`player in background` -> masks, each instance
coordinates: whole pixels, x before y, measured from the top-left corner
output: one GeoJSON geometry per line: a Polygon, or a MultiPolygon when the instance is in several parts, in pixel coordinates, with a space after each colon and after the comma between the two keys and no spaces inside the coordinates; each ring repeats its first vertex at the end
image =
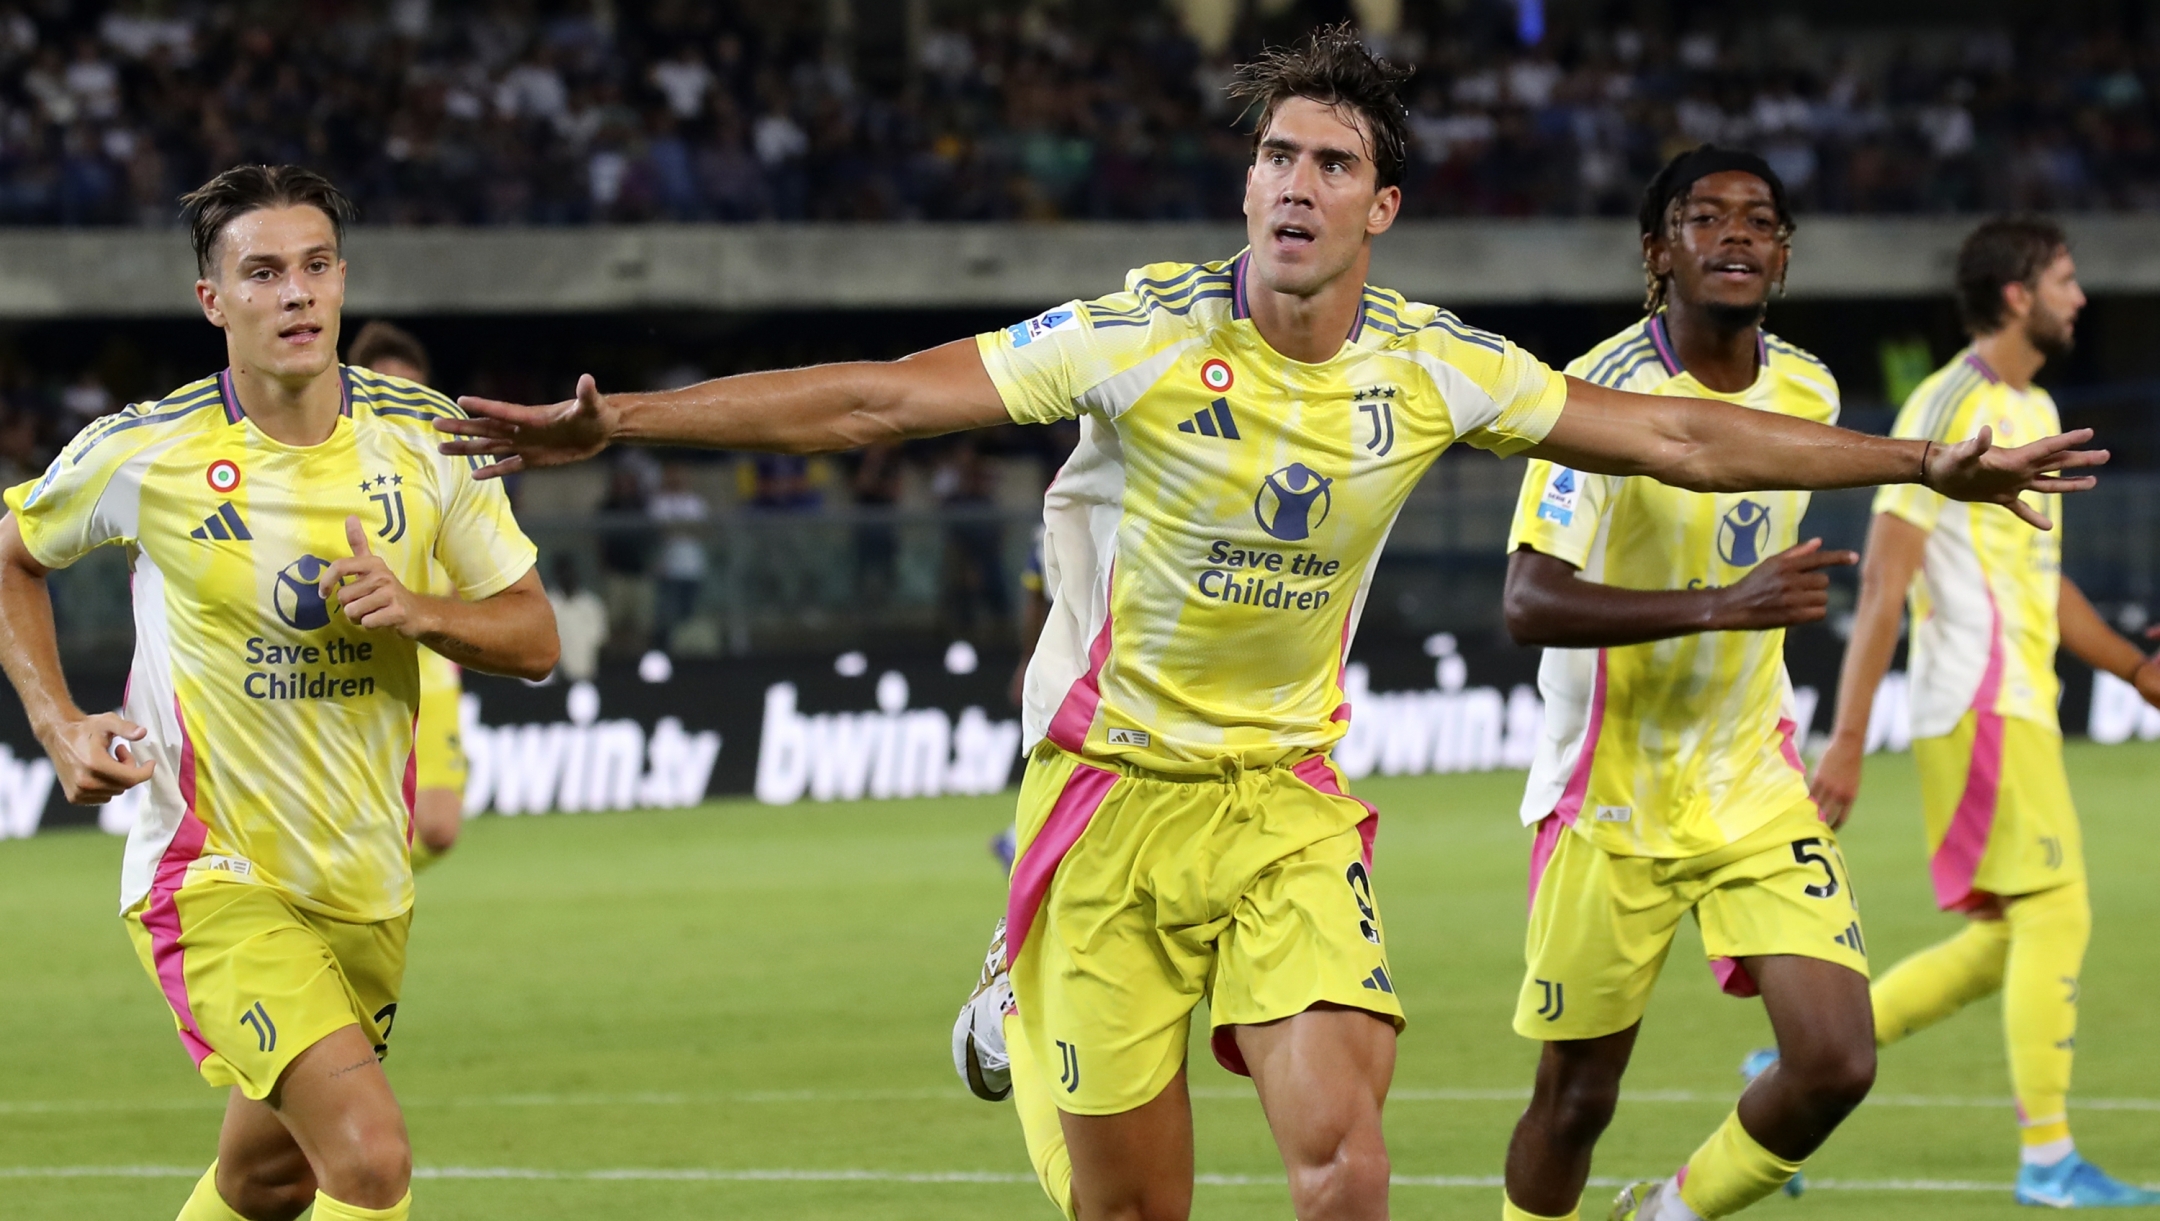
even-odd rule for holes
{"type": "MultiPolygon", "coordinates": [[[[2160,1203],[2160,1196],[2117,1182],[2077,1155],[2066,1112],[2077,1024],[2078,980],[2091,930],[2081,831],[2065,770],[2058,718],[2057,648],[2133,684],[2147,700],[2160,704],[2160,665],[2107,625],[2060,567],[2060,535],[2026,530],[1999,506],[1957,506],[1924,489],[1885,489],[1876,498],[1852,636],[1843,662],[1832,740],[1818,764],[1812,788],[1828,822],[1841,826],[1857,793],[1873,699],[1894,652],[1909,591],[1913,624],[1909,663],[1913,746],[1937,905],[1967,917],[1963,932],[1896,965],[1873,989],[1876,1041],[1886,1047],[1999,990],[2022,1141],[2016,1200],[2059,1207],[2160,1203]]],[[[1956,262],[1956,301],[1972,343],[1914,390],[1897,418],[1893,435],[1943,446],[1986,435],[2010,442],[2054,432],[2060,423],[2052,398],[2032,380],[2047,361],[2071,352],[2076,318],[2085,302],[2065,235],[2054,222],[2030,216],[1987,221],[1966,237],[1956,262]]],[[[2057,498],[2042,491],[2026,497],[2033,509],[2053,515],[2057,498]]]]}
{"type": "Polygon", "coordinates": [[[399,1221],[409,1214],[410,1147],[400,1109],[381,1067],[397,1012],[413,892],[408,854],[421,645],[485,670],[538,679],[555,664],[555,633],[533,559],[501,489],[472,481],[468,463],[439,455],[431,422],[461,413],[431,390],[340,366],[336,351],[346,272],[339,245],[352,206],[330,182],[300,167],[237,166],[183,198],[201,275],[195,290],[206,319],[224,331],[229,367],[155,402],[139,403],[84,428],[38,480],[7,490],[0,528],[0,659],[70,801],[97,805],[140,783],[151,786],[127,845],[120,898],[125,926],[203,1079],[230,1088],[216,1159],[179,1212],[182,1221],[287,1221],[312,1207],[315,1221],[399,1221]],[[46,575],[101,545],[122,546],[130,558],[136,643],[124,709],[92,716],[72,703],[59,660],[46,575]],[[450,574],[457,597],[420,595],[431,561],[450,574]]]}
{"type": "MultiPolygon", "coordinates": [[[[429,868],[455,845],[462,827],[464,790],[469,764],[462,745],[460,707],[463,691],[458,664],[425,647],[416,653],[420,670],[420,709],[415,728],[416,784],[411,852],[415,872],[429,868]]],[[[390,322],[377,320],[364,324],[348,349],[347,366],[422,386],[430,384],[432,368],[426,348],[416,336],[390,322]]],[[[439,565],[430,563],[429,579],[422,592],[447,596],[454,592],[439,565]]]]}
{"type": "Polygon", "coordinates": [[[1635,395],[1563,377],[1503,338],[1366,283],[1373,241],[1397,216],[1407,125],[1394,69],[1340,25],[1240,67],[1236,93],[1260,111],[1244,199],[1249,249],[1221,263],[1152,265],[1129,273],[1125,290],[888,363],[846,363],[717,379],[670,393],[602,396],[587,376],[572,400],[543,408],[466,400],[480,418],[441,422],[448,452],[498,457],[480,476],[589,458],[618,441],[811,452],[1004,424],[1078,418],[1081,440],[1045,497],[1046,569],[1055,584],[1050,615],[1027,679],[1024,732],[1032,752],[1019,803],[1021,846],[994,968],[1009,977],[1018,1012],[971,1002],[970,1048],[1010,1042],[1010,1076],[1031,1156],[1046,1190],[1069,1217],[1179,1219],[1191,1209],[1194,1145],[1184,1063],[1192,1009],[1208,998],[1217,1059],[1253,1078],[1286,1168],[1297,1215],[1308,1220],[1385,1217],[1390,1170],[1380,1123],[1403,1014],[1386,958],[1373,872],[1374,811],[1350,797],[1327,755],[1348,719],[1339,676],[1383,538],[1411,490],[1440,453],[1456,442],[1617,474],[1649,474],[1706,491],[1923,480],[1958,497],[2013,499],[2016,489],[2085,487],[2075,470],[2105,459],[2069,435],[2017,451],[1897,442],[1704,399],[1635,395]]]}
{"type": "MultiPolygon", "coordinates": [[[[1517,643],[1545,645],[1539,683],[1548,713],[1520,812],[1537,831],[1531,855],[1528,965],[1513,1025],[1544,1044],[1533,1095],[1509,1146],[1503,1216],[1509,1221],[1575,1218],[1597,1139],[1611,1120],[1648,1000],[1682,919],[1692,911],[1724,991],[1763,998],[1785,1060],[1748,1087],[1735,1110],[1671,1180],[1629,1187],[1611,1213],[1617,1221],[1697,1221],[1730,1215],[1783,1186],[1870,1089],[1874,1071],[1866,961],[1856,905],[1833,834],[1819,822],[1799,759],[1782,629],[1827,615],[1828,568],[1858,559],[1798,538],[1806,491],[1707,494],[1535,460],[1528,466],[1511,533],[1505,618],[1517,643]]],[[[1648,184],[1640,209],[1649,316],[1578,357],[1567,374],[1638,393],[1722,399],[1763,414],[1831,424],[1840,412],[1836,380],[1819,360],[1762,329],[1764,311],[1786,276],[1793,223],[1781,181],[1757,155],[1706,146],[1673,158],[1648,184]]]]}

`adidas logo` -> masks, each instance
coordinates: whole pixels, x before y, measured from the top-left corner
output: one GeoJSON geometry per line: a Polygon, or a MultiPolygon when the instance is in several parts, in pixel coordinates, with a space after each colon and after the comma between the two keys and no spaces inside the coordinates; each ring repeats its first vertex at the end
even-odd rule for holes
{"type": "Polygon", "coordinates": [[[1185,433],[1236,440],[1242,439],[1225,398],[1217,398],[1210,406],[1197,413],[1190,419],[1179,424],[1178,431],[1185,433]]]}
{"type": "Polygon", "coordinates": [[[1383,967],[1376,967],[1363,982],[1364,988],[1391,994],[1395,991],[1390,980],[1383,967]]]}
{"type": "Polygon", "coordinates": [[[1836,936],[1834,940],[1859,954],[1866,955],[1866,950],[1860,927],[1856,921],[1849,924],[1844,932],[1836,936]]]}
{"type": "Polygon", "coordinates": [[[190,531],[190,537],[195,539],[225,541],[252,541],[253,536],[230,501],[221,503],[216,512],[207,517],[202,525],[190,531]]]}

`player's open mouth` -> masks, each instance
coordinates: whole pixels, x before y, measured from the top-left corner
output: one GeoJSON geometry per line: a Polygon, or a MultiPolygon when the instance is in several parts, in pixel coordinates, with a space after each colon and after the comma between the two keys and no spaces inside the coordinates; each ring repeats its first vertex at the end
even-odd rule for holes
{"type": "Polygon", "coordinates": [[[312,343],[320,334],[323,329],[320,324],[305,323],[279,331],[279,337],[293,343],[312,343]]]}
{"type": "Polygon", "coordinates": [[[1272,234],[1277,244],[1293,244],[1298,245],[1309,244],[1316,240],[1315,235],[1308,229],[1298,226],[1277,226],[1272,234]]]}
{"type": "Polygon", "coordinates": [[[1713,263],[1710,268],[1713,275],[1723,278],[1734,279],[1745,279],[1757,277],[1762,274],[1762,269],[1753,263],[1740,260],[1728,260],[1713,263]]]}

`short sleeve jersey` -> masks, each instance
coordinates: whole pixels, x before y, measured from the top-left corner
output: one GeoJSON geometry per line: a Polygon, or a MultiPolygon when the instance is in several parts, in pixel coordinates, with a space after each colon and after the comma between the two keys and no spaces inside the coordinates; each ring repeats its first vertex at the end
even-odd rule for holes
{"type": "MultiPolygon", "coordinates": [[[[1791,689],[1783,660],[1783,630],[1698,633],[1623,647],[1545,650],[1539,672],[1546,724],[1520,811],[1526,824],[1553,815],[1612,854],[1672,858],[1701,855],[1736,841],[1808,798],[1795,744],[1791,689]]],[[[1508,544],[1510,552],[1526,546],[1578,567],[1584,580],[1628,589],[1675,590],[1727,586],[1741,579],[1762,559],[1795,544],[1810,499],[1806,492],[1695,493],[1642,477],[1599,476],[1533,460],[1526,473],[1508,544]]],[[[1632,392],[1718,399],[1825,424],[1835,422],[1841,407],[1836,381],[1820,360],[1771,335],[1761,337],[1755,383],[1740,393],[1713,392],[1681,368],[1659,314],[1603,342],[1570,365],[1567,373],[1632,392]]]]}
{"type": "Polygon", "coordinates": [[[1053,607],[1025,682],[1024,735],[1083,754],[1175,773],[1219,773],[1225,766],[1268,766],[1330,748],[1347,726],[1340,674],[1381,547],[1410,490],[1437,455],[1459,440],[1505,454],[1533,445],[1549,432],[1565,399],[1565,379],[1511,342],[1385,290],[1365,288],[1356,321],[1338,352],[1318,364],[1290,360],[1269,349],[1247,312],[1247,255],[1223,263],[1152,265],[1130,273],[1123,293],[1064,305],[977,339],[980,354],[1013,419],[1029,423],[1078,417],[1081,441],[1045,495],[1044,571],[1053,607]]]}
{"type": "MultiPolygon", "coordinates": [[[[1922,738],[1948,735],[1969,710],[2017,717],[2057,730],[2059,683],[2054,666],[2058,644],[2061,565],[2061,495],[2027,491],[2022,498],[2059,525],[2056,531],[2037,531],[2000,505],[1953,502],[1919,485],[1893,485],[1880,490],[1873,506],[1929,532],[1921,568],[1909,592],[1913,626],[1908,660],[1912,734],[1922,738]]],[[[2006,384],[1969,348],[1918,386],[1896,417],[1894,436],[1957,444],[1987,426],[2001,445],[2018,446],[2061,431],[2053,398],[2037,386],[2021,391],[2006,384]]]]}
{"type": "Polygon", "coordinates": [[[500,484],[473,481],[471,461],[438,454],[433,420],[461,413],[439,394],[398,378],[343,368],[343,409],[328,441],[306,448],[276,442],[246,418],[227,372],[90,424],[70,443],[41,478],[4,494],[30,553],[43,565],[63,568],[102,544],[124,547],[130,560],[136,641],[123,714],[149,732],[132,750],[156,767],[124,861],[122,907],[201,868],[276,887],[302,908],[347,921],[378,922],[408,910],[412,893],[408,848],[414,779],[413,742],[419,691],[415,644],[392,631],[360,629],[324,601],[316,583],[329,562],[351,554],[344,522],[356,515],[371,548],[409,588],[427,589],[433,563],[459,598],[476,601],[505,589],[532,568],[536,550],[518,529],[500,484]]]}

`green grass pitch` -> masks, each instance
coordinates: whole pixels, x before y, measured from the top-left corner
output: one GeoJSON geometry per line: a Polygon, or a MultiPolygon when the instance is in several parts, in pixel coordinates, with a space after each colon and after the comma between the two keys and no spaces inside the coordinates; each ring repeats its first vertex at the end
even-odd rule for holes
{"type": "MultiPolygon", "coordinates": [[[[948,1022],[974,974],[1003,886],[982,845],[1009,814],[1010,797],[778,808],[728,802],[680,812],[479,820],[452,859],[424,878],[390,1075],[410,1110],[421,1218],[1054,1218],[1030,1178],[1011,1108],[968,1098],[948,1068],[948,1022]]],[[[194,1077],[112,911],[120,844],[88,833],[1,843],[0,1214],[16,1220],[171,1217],[214,1148],[219,1100],[194,1077]]],[[[1519,775],[1373,780],[1358,790],[1383,808],[1377,875],[1395,968],[1411,1018],[1388,1116],[1400,1218],[1495,1218],[1497,1173],[1535,1050],[1507,1028],[1520,962],[1527,835],[1513,823],[1519,775]]],[[[2095,882],[2096,936],[2086,971],[2074,1122],[2084,1151],[2125,1178],[2160,1181],[2160,940],[2160,841],[2149,831],[2160,746],[2070,747],[2095,882]]],[[[1750,1215],[1767,1218],[1979,1218],[2014,1215],[2007,1191],[1950,1190],[1960,1184],[2007,1184],[2016,1156],[1997,1006],[1988,1002],[1886,1054],[1877,1092],[1809,1168],[1824,1186],[1798,1202],[1773,1197],[1750,1215]]],[[[1652,1007],[1620,1114],[1598,1155],[1601,1179],[1668,1173],[1728,1110],[1741,1055],[1768,1034],[1759,1005],[1717,996],[1689,926],[1652,1007]]],[[[1878,969],[1955,927],[1928,902],[1910,761],[1878,758],[1846,843],[1878,969]]],[[[1289,1216],[1279,1167],[1249,1088],[1194,1045],[1200,1218],[1289,1216]]],[[[1584,1215],[1602,1218],[1611,1191],[1593,1187],[1584,1215]]]]}

